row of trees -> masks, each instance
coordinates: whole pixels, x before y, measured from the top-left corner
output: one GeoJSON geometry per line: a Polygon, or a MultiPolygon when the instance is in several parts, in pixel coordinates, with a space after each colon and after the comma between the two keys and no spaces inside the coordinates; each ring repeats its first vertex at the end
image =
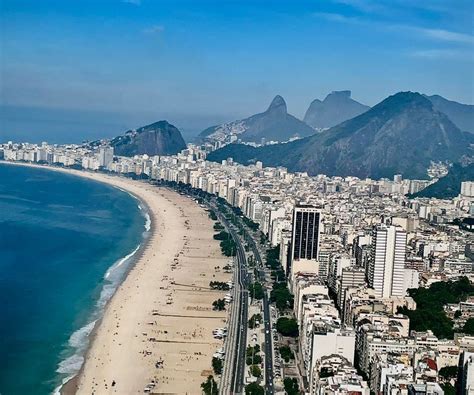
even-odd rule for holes
{"type": "Polygon", "coordinates": [[[223,255],[228,256],[235,256],[236,254],[236,244],[232,238],[232,236],[228,233],[224,231],[219,232],[212,237],[216,240],[221,240],[220,245],[223,255]]]}
{"type": "Polygon", "coordinates": [[[255,299],[259,300],[263,299],[264,295],[264,289],[261,283],[257,282],[255,282],[250,284],[249,284],[248,288],[250,296],[255,299]]]}
{"type": "MultiPolygon", "coordinates": [[[[262,363],[262,357],[259,355],[260,351],[260,347],[258,344],[253,347],[252,346],[248,346],[246,350],[246,364],[251,366],[259,364],[258,365],[262,363]]],[[[260,376],[256,376],[254,377],[258,377],[260,376]]]]}
{"type": "Polygon", "coordinates": [[[221,290],[226,291],[230,289],[230,286],[225,282],[216,281],[212,281],[209,283],[209,287],[214,290],[221,290]]]}
{"type": "Polygon", "coordinates": [[[225,300],[223,299],[217,299],[212,303],[213,309],[214,310],[220,311],[225,310],[225,300]]]}

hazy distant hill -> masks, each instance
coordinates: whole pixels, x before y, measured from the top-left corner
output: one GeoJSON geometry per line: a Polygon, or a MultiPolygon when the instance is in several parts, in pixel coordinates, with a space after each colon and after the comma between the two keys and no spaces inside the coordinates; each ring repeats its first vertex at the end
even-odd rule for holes
{"type": "Polygon", "coordinates": [[[438,95],[426,96],[433,104],[435,109],[442,112],[448,116],[451,120],[459,129],[473,133],[474,133],[474,105],[468,105],[448,100],[438,95]]]}
{"type": "Polygon", "coordinates": [[[186,145],[179,130],[174,126],[163,120],[140,128],[136,130],[129,130],[124,135],[114,138],[111,142],[116,155],[126,156],[130,156],[142,154],[155,155],[172,155],[179,152],[186,147],[186,145]]]}
{"type": "Polygon", "coordinates": [[[398,173],[411,178],[426,178],[426,172],[431,160],[449,160],[455,162],[464,154],[473,153],[469,145],[474,142],[474,136],[459,130],[446,115],[434,109],[432,103],[421,94],[409,92],[401,92],[389,97],[366,112],[328,130],[310,137],[289,143],[273,145],[256,148],[235,144],[231,144],[210,154],[208,159],[218,161],[231,157],[239,163],[246,164],[259,160],[267,166],[285,166],[292,171],[305,171],[313,175],[321,173],[329,175],[352,175],[362,177],[390,177],[398,173]]]}
{"type": "Polygon", "coordinates": [[[323,101],[316,99],[311,103],[304,117],[304,122],[313,127],[314,128],[327,128],[332,127],[361,114],[368,110],[370,107],[362,104],[352,99],[350,90],[346,90],[344,91],[335,91],[326,96],[326,97],[323,101]]]}
{"type": "Polygon", "coordinates": [[[219,141],[223,141],[228,136],[232,134],[238,135],[238,138],[244,141],[261,142],[262,137],[269,141],[286,141],[295,136],[306,137],[316,132],[313,129],[302,121],[287,113],[287,107],[285,101],[281,96],[277,95],[273,100],[268,108],[265,112],[257,114],[245,119],[222,124],[208,128],[200,133],[200,137],[210,140],[219,141]]]}
{"type": "Polygon", "coordinates": [[[448,174],[444,177],[440,178],[437,182],[414,194],[409,197],[425,197],[445,199],[450,199],[459,195],[461,188],[461,182],[468,181],[474,181],[474,163],[464,167],[457,163],[456,162],[449,170],[448,174]]]}

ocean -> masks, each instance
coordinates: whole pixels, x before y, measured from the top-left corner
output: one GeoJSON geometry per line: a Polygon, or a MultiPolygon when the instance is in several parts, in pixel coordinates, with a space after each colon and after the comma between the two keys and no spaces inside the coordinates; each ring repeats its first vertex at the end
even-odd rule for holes
{"type": "Polygon", "coordinates": [[[39,395],[55,393],[63,381],[79,370],[88,341],[88,336],[105,305],[132,265],[136,253],[147,237],[150,225],[148,213],[138,200],[127,193],[107,185],[75,176],[43,169],[0,164],[0,395],[33,394],[39,395]]]}

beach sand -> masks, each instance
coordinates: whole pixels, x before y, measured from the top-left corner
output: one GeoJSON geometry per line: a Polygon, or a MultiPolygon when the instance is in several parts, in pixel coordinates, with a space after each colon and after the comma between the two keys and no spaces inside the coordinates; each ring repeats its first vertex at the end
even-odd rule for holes
{"type": "Polygon", "coordinates": [[[137,261],[108,304],[102,319],[96,328],[81,372],[63,388],[62,394],[124,394],[143,393],[144,387],[153,380],[157,383],[151,393],[201,393],[200,385],[212,371],[211,365],[212,355],[222,346],[222,342],[213,338],[212,330],[225,325],[227,312],[212,311],[212,302],[224,296],[225,292],[209,290],[209,281],[229,281],[232,276],[219,269],[226,265],[229,259],[221,255],[219,242],[213,239],[213,224],[206,211],[189,198],[163,188],[157,188],[146,183],[118,177],[68,170],[68,172],[113,185],[128,191],[140,198],[149,208],[152,225],[151,234],[137,261]]]}

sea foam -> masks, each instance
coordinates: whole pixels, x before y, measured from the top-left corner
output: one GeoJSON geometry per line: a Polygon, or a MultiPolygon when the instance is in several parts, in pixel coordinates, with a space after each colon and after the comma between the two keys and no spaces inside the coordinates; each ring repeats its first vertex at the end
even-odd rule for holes
{"type": "MultiPolygon", "coordinates": [[[[63,375],[62,384],[57,387],[54,391],[54,395],[59,395],[63,385],[77,374],[81,368],[84,362],[84,355],[89,344],[89,337],[94,328],[97,321],[102,315],[106,305],[113,295],[121,282],[122,282],[133,260],[134,255],[139,251],[141,244],[139,244],[132,252],[115,262],[107,271],[104,276],[104,283],[98,299],[96,303],[96,308],[91,316],[91,321],[73,333],[70,337],[68,343],[69,348],[73,350],[73,354],[61,361],[58,366],[56,372],[63,375]]],[[[138,203],[138,207],[145,219],[143,238],[145,239],[149,236],[149,232],[151,228],[151,219],[147,209],[138,203]]],[[[121,188],[117,188],[127,193],[134,198],[138,200],[136,196],[121,188]]]]}

